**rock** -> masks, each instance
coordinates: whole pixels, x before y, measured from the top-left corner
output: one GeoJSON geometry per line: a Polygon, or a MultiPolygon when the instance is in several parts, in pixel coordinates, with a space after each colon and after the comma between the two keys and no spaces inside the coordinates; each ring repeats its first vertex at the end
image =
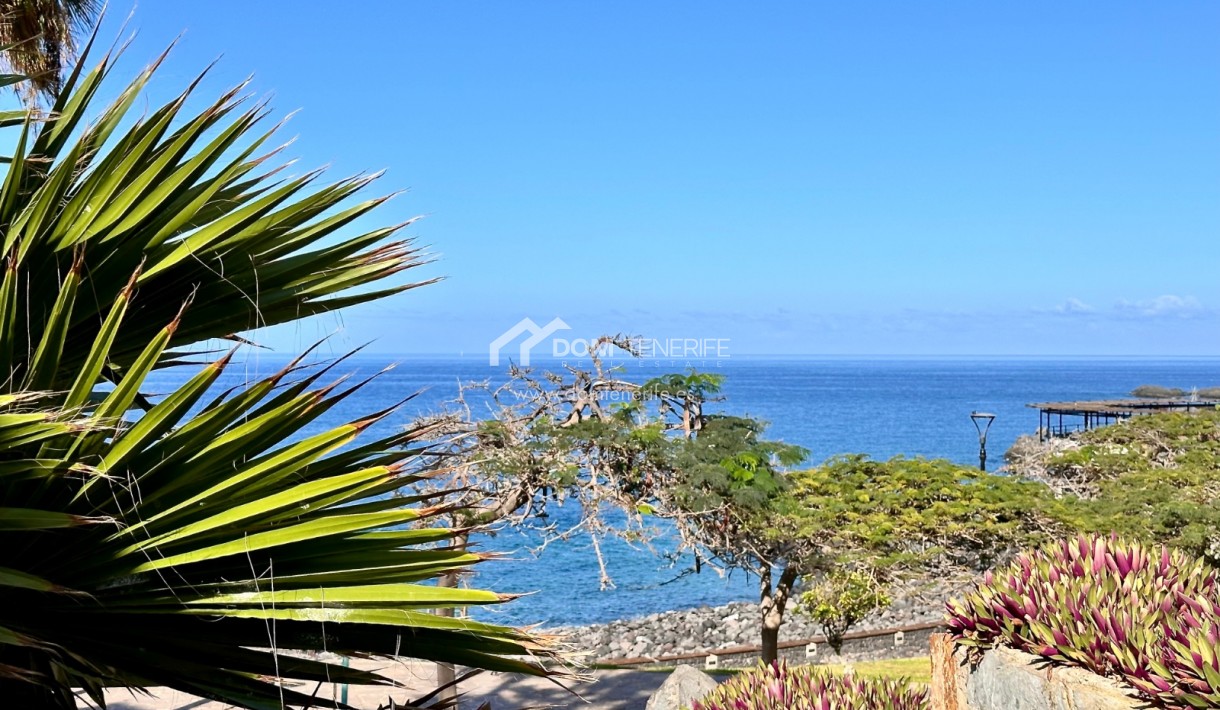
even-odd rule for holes
{"type": "Polygon", "coordinates": [[[988,652],[973,673],[967,687],[967,708],[982,710],[1017,708],[1028,708],[1032,710],[1056,710],[1060,708],[1071,708],[1075,710],[1133,710],[1147,705],[1133,698],[1130,691],[1110,680],[1076,668],[1048,668],[1034,657],[1011,649],[999,648],[988,652]]]}
{"type": "MultiPolygon", "coordinates": [[[[703,607],[648,615],[587,626],[551,629],[556,632],[568,635],[570,642],[593,654],[595,660],[611,660],[632,657],[656,657],[676,652],[693,653],[757,643],[758,609],[754,602],[735,602],[717,607],[703,607]]],[[[870,615],[852,630],[868,631],[942,619],[945,599],[954,593],[950,585],[920,586],[911,590],[896,590],[890,609],[870,615]]],[[[810,618],[796,613],[789,613],[780,632],[780,641],[798,641],[822,635],[821,627],[810,618]]]]}
{"type": "Polygon", "coordinates": [[[956,649],[950,637],[942,634],[933,637],[931,644],[932,658],[931,706],[943,710],[1059,710],[1070,708],[1074,710],[1134,710],[1148,706],[1133,697],[1133,691],[1111,680],[1078,668],[1049,666],[1040,658],[1004,647],[987,650],[976,665],[968,662],[965,649],[956,649]]]}
{"type": "Polygon", "coordinates": [[[644,710],[679,710],[702,698],[717,686],[717,682],[708,675],[692,666],[682,665],[676,668],[659,688],[650,696],[644,710]]]}

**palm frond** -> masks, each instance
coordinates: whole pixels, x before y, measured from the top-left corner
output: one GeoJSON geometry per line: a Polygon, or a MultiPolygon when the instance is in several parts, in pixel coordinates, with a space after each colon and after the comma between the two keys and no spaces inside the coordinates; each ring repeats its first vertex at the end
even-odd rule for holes
{"type": "MultiPolygon", "coordinates": [[[[390,681],[323,660],[285,657],[287,652],[324,650],[355,655],[400,655],[504,671],[546,673],[539,661],[557,656],[546,641],[509,628],[432,614],[435,609],[501,603],[511,598],[488,591],[435,587],[435,577],[482,562],[480,556],[451,546],[462,532],[439,525],[445,494],[420,494],[397,499],[389,495],[432,474],[411,473],[414,461],[427,452],[428,428],[359,443],[376,417],[348,422],[311,437],[295,438],[317,409],[326,409],[367,383],[342,388],[278,387],[279,374],[259,380],[210,403],[193,418],[189,412],[229,364],[228,356],[207,366],[131,423],[111,416],[123,406],[100,406],[84,418],[42,409],[48,399],[14,398],[0,414],[0,448],[12,466],[0,469],[0,584],[6,602],[0,610],[0,663],[24,669],[41,685],[100,689],[112,685],[163,685],[248,708],[277,707],[282,689],[263,676],[311,680],[344,678],[384,684],[390,681]],[[94,461],[89,476],[73,469],[71,461],[94,461]],[[15,458],[32,450],[42,458],[15,458]]],[[[113,392],[125,389],[129,378],[148,376],[148,368],[134,368],[113,392]]],[[[44,707],[69,707],[47,695],[44,707]]]]}
{"type": "Polygon", "coordinates": [[[114,62],[108,55],[88,70],[83,63],[68,79],[53,112],[42,120],[23,121],[0,193],[0,241],[7,267],[0,293],[0,372],[19,387],[80,392],[71,379],[82,373],[88,356],[118,303],[128,311],[111,343],[107,364],[120,372],[133,365],[160,328],[173,321],[188,299],[195,304],[177,321],[154,368],[175,362],[171,355],[193,344],[381,298],[430,282],[396,282],[374,289],[366,288],[428,261],[410,240],[396,237],[407,223],[334,238],[389,198],[384,196],[346,204],[378,177],[364,174],[321,185],[321,171],[277,180],[266,167],[277,151],[263,149],[276,136],[276,128],[260,129],[268,114],[265,104],[251,104],[238,86],[196,111],[188,110],[197,81],[180,95],[133,122],[127,113],[161,61],[135,79],[92,119],[94,101],[114,62]]]}
{"type": "Polygon", "coordinates": [[[326,366],[306,367],[298,358],[277,373],[216,393],[234,351],[205,360],[179,387],[157,399],[144,393],[154,371],[191,359],[192,345],[244,331],[374,299],[419,285],[385,280],[424,261],[415,246],[394,237],[404,225],[343,233],[387,198],[348,204],[374,177],[358,176],[318,187],[320,172],[280,179],[265,167],[275,150],[259,154],[275,130],[255,132],[268,113],[263,105],[246,106],[239,86],[193,114],[186,109],[196,84],[139,120],[125,117],[157,66],[143,73],[92,119],[93,103],[112,66],[109,55],[90,68],[83,61],[68,75],[48,117],[0,118],[19,133],[0,190],[0,475],[0,697],[21,708],[76,708],[75,688],[104,705],[104,688],[164,686],[246,708],[342,707],[283,687],[281,679],[390,684],[388,679],[316,656],[321,650],[352,656],[404,656],[487,669],[545,675],[558,654],[550,640],[511,628],[433,614],[435,610],[505,602],[511,598],[488,591],[439,587],[431,582],[484,559],[459,547],[467,532],[441,525],[453,511],[444,492],[413,492],[411,486],[436,473],[429,452],[436,429],[427,425],[386,436],[373,436],[374,424],[397,413],[393,407],[307,434],[305,430],[374,380],[350,383],[326,366]]]}

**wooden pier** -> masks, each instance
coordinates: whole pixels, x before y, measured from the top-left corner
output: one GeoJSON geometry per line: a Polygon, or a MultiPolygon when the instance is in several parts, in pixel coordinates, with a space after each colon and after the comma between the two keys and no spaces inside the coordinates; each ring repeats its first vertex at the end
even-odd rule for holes
{"type": "Polygon", "coordinates": [[[1039,441],[1055,436],[1062,437],[1077,431],[1085,431],[1131,417],[1165,411],[1191,412],[1219,407],[1220,400],[1214,399],[1121,399],[1113,400],[1032,403],[1026,406],[1039,409],[1039,441]]]}

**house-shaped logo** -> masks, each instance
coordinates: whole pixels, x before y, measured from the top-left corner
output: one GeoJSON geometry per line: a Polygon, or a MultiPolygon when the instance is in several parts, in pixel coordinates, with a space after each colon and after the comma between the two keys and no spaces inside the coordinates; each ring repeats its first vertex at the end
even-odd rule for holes
{"type": "Polygon", "coordinates": [[[557,317],[544,326],[540,326],[531,319],[527,317],[518,322],[490,343],[489,350],[489,365],[494,366],[500,365],[500,354],[502,349],[522,334],[528,334],[527,338],[521,342],[519,349],[519,364],[523,366],[530,366],[530,355],[532,348],[551,336],[558,331],[571,329],[563,320],[557,317]]]}

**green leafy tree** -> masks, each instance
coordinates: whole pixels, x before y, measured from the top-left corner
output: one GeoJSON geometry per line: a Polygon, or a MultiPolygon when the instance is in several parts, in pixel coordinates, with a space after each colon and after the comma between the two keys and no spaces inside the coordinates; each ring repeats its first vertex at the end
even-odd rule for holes
{"type": "MultiPolygon", "coordinates": [[[[642,395],[639,385],[622,379],[595,354],[590,369],[571,368],[557,373],[510,367],[508,382],[493,388],[487,383],[464,383],[451,410],[421,419],[417,426],[437,427],[446,432],[448,446],[435,454],[444,473],[435,480],[435,488],[462,492],[449,518],[455,527],[493,531],[507,525],[532,532],[539,551],[555,541],[588,536],[600,568],[602,589],[614,587],[600,541],[608,534],[638,542],[651,536],[642,520],[649,509],[646,492],[658,466],[664,466],[665,426],[663,414],[653,420],[635,404],[642,395]],[[550,520],[550,506],[572,502],[579,512],[578,522],[559,530],[550,520]],[[604,517],[608,510],[624,512],[627,526],[609,524],[604,517]]],[[[631,353],[629,338],[606,336],[592,347],[594,353],[616,345],[631,353]]],[[[442,683],[456,681],[456,667],[443,663],[438,666],[438,678],[442,683]]],[[[460,574],[456,571],[441,576],[441,586],[458,587],[460,574]]],[[[464,532],[456,541],[463,548],[468,540],[464,532]]]]}
{"type": "Polygon", "coordinates": [[[877,595],[884,594],[885,585],[909,575],[944,577],[955,572],[980,570],[1054,527],[1054,522],[1037,506],[1043,487],[939,460],[897,458],[882,463],[863,456],[835,457],[817,468],[782,473],[780,486],[765,485],[744,495],[730,484],[710,485],[694,478],[690,484],[708,498],[677,501],[689,513],[681,518],[687,527],[688,539],[727,565],[759,574],[763,659],[770,662],[778,655],[778,634],[799,581],[806,580],[815,590],[824,585],[824,618],[834,626],[830,635],[840,635],[858,619],[863,605],[850,589],[835,589],[835,580],[866,578],[877,583],[877,595]]]}
{"type": "Polygon", "coordinates": [[[781,512],[805,538],[815,539],[828,554],[842,549],[865,554],[875,567],[900,570],[942,563],[944,571],[985,569],[1057,529],[1057,523],[1040,504],[1046,492],[1042,485],[999,474],[989,474],[942,459],[896,457],[884,462],[860,455],[834,457],[817,468],[793,473],[791,507],[781,512]]]}
{"type": "Polygon", "coordinates": [[[422,490],[389,497],[432,473],[418,467],[436,430],[424,426],[386,436],[370,436],[370,426],[394,413],[386,409],[305,437],[303,430],[365,384],[321,383],[329,368],[305,371],[298,360],[272,376],[217,394],[213,388],[233,353],[206,359],[184,385],[159,398],[147,394],[146,380],[156,369],[189,362],[192,348],[260,326],[287,322],[393,294],[420,284],[385,281],[420,262],[410,243],[391,239],[398,226],[349,235],[342,230],[385,200],[347,201],[371,180],[360,176],[317,187],[318,173],[273,179],[263,105],[244,106],[237,88],[192,114],[185,107],[192,90],[134,120],[126,119],[156,67],[140,75],[102,109],[94,105],[112,65],[109,55],[91,68],[82,63],[66,77],[48,117],[21,112],[0,117],[15,147],[0,185],[0,239],[5,267],[0,283],[0,656],[0,696],[7,707],[74,709],[76,687],[101,705],[105,687],[161,685],[246,708],[339,707],[337,700],[307,695],[281,683],[288,680],[389,684],[383,676],[296,653],[328,650],[349,656],[402,655],[507,671],[544,674],[537,661],[555,656],[545,640],[509,628],[437,617],[433,609],[503,602],[507,597],[486,591],[440,588],[430,580],[480,560],[454,544],[458,534],[437,518],[451,506],[444,491],[422,490]]]}
{"type": "Polygon", "coordinates": [[[646,544],[667,531],[653,522],[668,521],[679,534],[677,548],[664,550],[664,555],[693,554],[695,572],[704,566],[739,567],[759,573],[766,645],[774,650],[779,622],[797,572],[780,571],[772,584],[773,561],[782,557],[790,544],[752,535],[785,488],[784,469],[804,461],[806,450],[764,438],[765,423],[748,417],[705,413],[705,405],[719,397],[723,376],[692,371],[666,374],[640,384],[627,381],[597,355],[608,344],[631,356],[631,339],[617,336],[597,340],[589,369],[570,367],[563,373],[514,369],[508,383],[491,391],[491,416],[481,422],[470,415],[478,406],[464,396],[456,425],[468,442],[460,454],[468,463],[448,485],[468,490],[470,510],[479,513],[464,524],[508,524],[529,529],[541,537],[541,549],[553,540],[588,534],[600,568],[603,588],[614,586],[599,540],[608,534],[646,544]],[[549,505],[571,501],[579,507],[578,522],[558,529],[549,521],[549,505]],[[610,525],[604,515],[615,510],[623,515],[610,525]]]}
{"type": "Polygon", "coordinates": [[[678,530],[680,550],[694,557],[696,565],[758,574],[762,647],[765,661],[777,658],[779,632],[800,580],[824,592],[823,619],[834,638],[885,601],[885,585],[914,572],[940,576],[983,569],[1057,525],[1038,505],[1046,490],[1041,486],[940,461],[903,458],[881,463],[861,456],[835,458],[809,471],[791,471],[808,456],[802,448],[765,438],[765,423],[748,417],[705,412],[705,405],[720,395],[721,376],[695,372],[668,374],[639,384],[621,380],[596,357],[590,369],[569,368],[565,373],[515,370],[508,383],[490,392],[492,417],[478,422],[469,414],[479,409],[476,398],[464,399],[457,425],[468,437],[459,482],[471,497],[466,524],[512,524],[531,528],[548,539],[590,534],[606,587],[611,582],[596,540],[607,533],[638,541],[653,539],[648,520],[666,520],[678,530]],[[578,504],[580,521],[557,531],[549,520],[548,507],[558,501],[578,504]],[[624,512],[627,525],[608,525],[601,515],[609,509],[624,512]],[[855,584],[864,578],[873,586],[866,590],[855,584]]]}
{"type": "Polygon", "coordinates": [[[803,557],[806,542],[798,538],[785,539],[770,533],[773,515],[790,493],[786,468],[802,463],[808,452],[802,448],[762,438],[766,426],[757,420],[727,415],[705,416],[697,436],[686,442],[677,453],[673,477],[660,491],[662,514],[676,523],[685,547],[699,560],[723,569],[735,569],[758,574],[762,655],[765,663],[777,660],[779,630],[801,571],[792,561],[803,557]]]}
{"type": "MultiPolygon", "coordinates": [[[[673,431],[681,426],[671,415],[674,396],[622,378],[619,370],[595,356],[588,367],[545,372],[512,366],[507,382],[493,387],[486,383],[464,383],[458,400],[444,413],[421,419],[416,425],[440,426],[450,433],[450,448],[439,455],[449,465],[449,474],[437,480],[438,487],[464,490],[464,507],[454,515],[455,526],[495,528],[509,526],[531,532],[541,549],[557,540],[587,536],[601,565],[601,579],[604,589],[614,586],[599,542],[610,534],[638,543],[650,538],[646,516],[651,510],[651,491],[669,467],[673,431]],[[558,529],[551,518],[552,505],[573,505],[579,514],[575,523],[558,529]],[[612,510],[627,517],[612,524],[604,517],[612,510]]],[[[593,351],[615,342],[630,354],[630,339],[617,336],[600,339],[593,351]]]]}
{"type": "MultiPolygon", "coordinates": [[[[468,491],[465,525],[515,525],[538,534],[542,549],[553,540],[588,535],[600,567],[603,589],[614,585],[599,540],[610,534],[645,545],[673,528],[679,532],[679,550],[667,549],[663,554],[693,553],[696,569],[716,556],[708,547],[739,526],[735,518],[745,511],[760,513],[783,488],[782,469],[805,459],[805,450],[763,438],[765,424],[752,418],[703,412],[706,404],[718,397],[723,378],[716,374],[691,372],[662,375],[642,383],[627,381],[595,354],[588,369],[573,367],[559,373],[512,369],[509,382],[488,392],[486,386],[467,387],[455,417],[442,416],[465,442],[455,454],[467,462],[443,485],[468,491]],[[558,529],[550,520],[549,507],[557,503],[574,503],[580,512],[576,522],[558,529]],[[490,407],[490,417],[480,420],[471,413],[481,411],[478,393],[490,407]],[[611,525],[604,516],[611,510],[622,514],[611,525]]],[[[611,344],[630,357],[631,339],[617,336],[602,338],[590,349],[596,354],[611,344]]]]}
{"type": "Polygon", "coordinates": [[[836,653],[841,652],[844,635],[848,630],[871,614],[887,607],[893,602],[879,580],[861,571],[833,570],[812,585],[810,589],[801,594],[798,610],[818,622],[829,644],[836,653]]]}

